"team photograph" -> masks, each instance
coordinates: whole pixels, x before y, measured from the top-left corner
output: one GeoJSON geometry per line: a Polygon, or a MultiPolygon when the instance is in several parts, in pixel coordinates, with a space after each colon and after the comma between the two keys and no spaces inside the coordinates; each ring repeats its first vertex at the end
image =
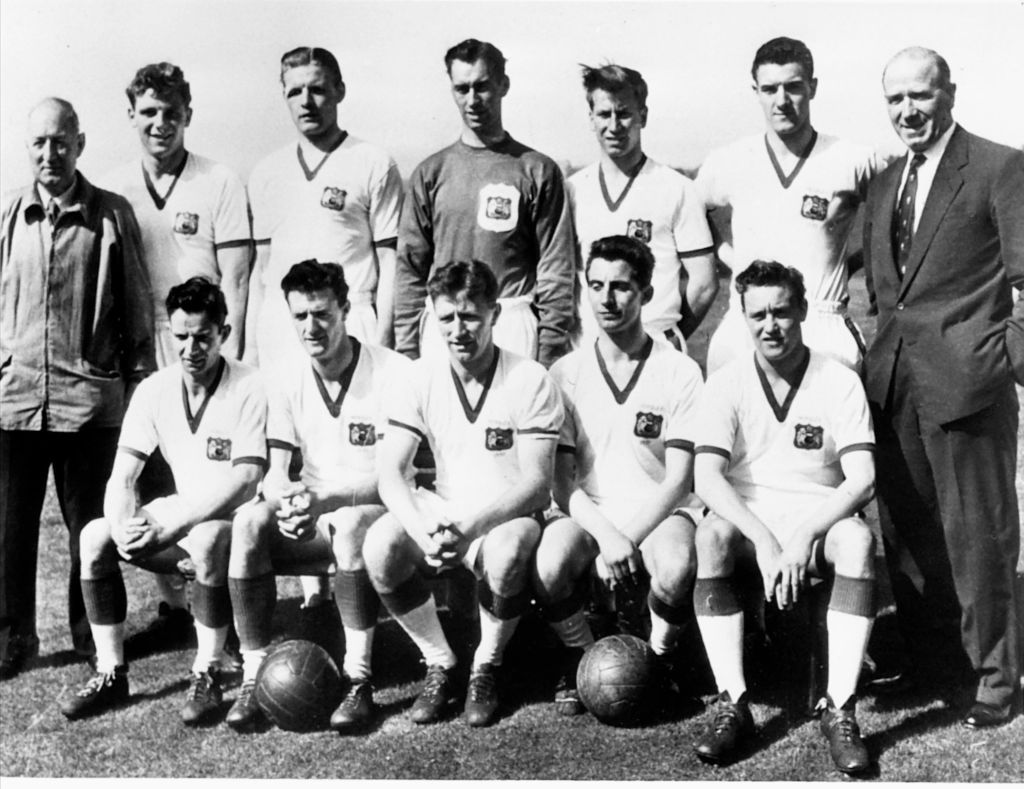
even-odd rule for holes
{"type": "Polygon", "coordinates": [[[1017,96],[1024,67],[1024,11],[1019,4],[438,0],[179,0],[11,0],[0,11],[0,774],[14,788],[38,779],[815,782],[1018,784],[1024,780],[1024,113],[1017,96]]]}

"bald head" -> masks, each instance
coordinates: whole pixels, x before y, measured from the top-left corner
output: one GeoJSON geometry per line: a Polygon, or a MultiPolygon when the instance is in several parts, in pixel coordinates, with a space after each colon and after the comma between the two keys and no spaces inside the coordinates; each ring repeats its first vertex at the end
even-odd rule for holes
{"type": "Polygon", "coordinates": [[[57,196],[66,191],[74,182],[78,158],[84,149],[85,137],[80,131],[78,117],[72,105],[64,99],[51,97],[43,100],[32,109],[28,117],[26,145],[35,181],[52,195],[57,196]]]}
{"type": "Polygon", "coordinates": [[[888,63],[883,71],[882,84],[889,117],[897,134],[910,150],[916,153],[927,153],[953,123],[952,110],[954,104],[956,87],[951,80],[949,67],[944,58],[934,51],[921,47],[909,47],[896,54],[888,63]]]}

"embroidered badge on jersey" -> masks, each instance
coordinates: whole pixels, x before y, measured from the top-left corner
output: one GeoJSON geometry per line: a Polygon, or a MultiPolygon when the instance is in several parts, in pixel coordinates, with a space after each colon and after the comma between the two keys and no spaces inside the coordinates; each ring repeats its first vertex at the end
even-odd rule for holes
{"type": "Polygon", "coordinates": [[[794,446],[799,449],[810,450],[817,450],[823,448],[823,427],[806,424],[797,424],[795,427],[794,446]]]}
{"type": "Polygon", "coordinates": [[[488,451],[503,451],[511,449],[514,443],[513,432],[512,428],[486,428],[485,441],[485,446],[488,451]]]}
{"type": "Polygon", "coordinates": [[[629,219],[627,225],[626,235],[631,238],[638,240],[646,244],[650,243],[652,236],[652,222],[647,220],[637,219],[629,219]]]}
{"type": "Polygon", "coordinates": [[[816,195],[804,195],[802,199],[801,212],[801,216],[814,220],[822,221],[827,217],[829,200],[823,197],[816,195]]]}
{"type": "Polygon", "coordinates": [[[198,214],[187,212],[178,212],[175,217],[173,231],[183,235],[193,235],[198,232],[199,218],[198,214]]]}
{"type": "Polygon", "coordinates": [[[356,422],[349,423],[349,438],[350,444],[357,446],[372,446],[376,444],[377,438],[376,430],[374,425],[370,423],[356,422]]]}
{"type": "Polygon", "coordinates": [[[207,458],[211,460],[220,461],[227,461],[231,460],[231,447],[232,443],[230,439],[213,437],[208,437],[207,444],[207,458]]]}
{"type": "Polygon", "coordinates": [[[652,412],[637,412],[634,427],[634,435],[640,438],[649,439],[655,439],[659,437],[661,433],[664,419],[662,415],[656,414],[652,412]]]}
{"type": "Polygon", "coordinates": [[[518,225],[518,217],[520,193],[515,187],[507,184],[487,184],[481,188],[479,196],[477,222],[482,229],[497,232],[512,231],[518,225]]]}
{"type": "Polygon", "coordinates": [[[342,189],[334,187],[325,187],[320,200],[321,206],[334,211],[340,211],[344,209],[347,192],[342,189]]]}

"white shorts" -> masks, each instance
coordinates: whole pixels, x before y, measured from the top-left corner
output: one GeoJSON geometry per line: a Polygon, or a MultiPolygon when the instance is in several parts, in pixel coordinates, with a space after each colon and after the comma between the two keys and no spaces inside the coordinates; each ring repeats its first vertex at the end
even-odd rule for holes
{"type": "MultiPolygon", "coordinates": [[[[456,505],[447,501],[434,492],[424,488],[415,488],[412,494],[418,510],[425,519],[436,522],[446,521],[458,523],[467,513],[456,505]]],[[[485,536],[479,536],[472,541],[462,560],[462,564],[478,578],[482,578],[482,569],[479,573],[475,567],[485,536]]]]}
{"type": "MultiPolygon", "coordinates": [[[[500,298],[501,312],[494,326],[492,337],[495,345],[530,359],[536,359],[538,347],[538,328],[537,319],[532,307],[533,295],[510,298],[500,298]]],[[[428,295],[420,324],[420,358],[426,358],[446,364],[449,358],[447,346],[441,336],[434,311],[432,299],[428,295]]]]}
{"type": "MultiPolygon", "coordinates": [[[[816,351],[832,357],[860,375],[865,349],[865,343],[860,330],[846,312],[845,308],[834,302],[809,302],[808,316],[802,326],[802,336],[806,345],[816,351]]],[[[742,313],[738,308],[730,308],[710,340],[707,358],[707,371],[709,375],[735,358],[753,353],[754,345],[750,330],[742,313]]]]}
{"type": "MultiPolygon", "coordinates": [[[[172,495],[155,499],[141,508],[147,513],[158,523],[163,523],[179,519],[186,509],[184,501],[178,494],[172,495]]],[[[190,556],[194,556],[196,547],[192,539],[194,527],[175,543],[190,556]]]]}
{"type": "Polygon", "coordinates": [[[770,500],[744,500],[745,504],[772,533],[780,544],[784,545],[808,511],[820,505],[823,498],[819,496],[802,496],[791,495],[770,500]]]}

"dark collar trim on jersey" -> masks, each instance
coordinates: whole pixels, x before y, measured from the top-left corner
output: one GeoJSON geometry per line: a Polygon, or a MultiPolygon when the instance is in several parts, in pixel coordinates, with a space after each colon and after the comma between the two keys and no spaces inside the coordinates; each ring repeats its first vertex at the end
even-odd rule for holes
{"type": "Polygon", "coordinates": [[[624,188],[617,199],[613,201],[608,190],[604,174],[603,168],[599,162],[598,166],[599,183],[603,198],[609,211],[614,213],[620,206],[630,191],[635,180],[645,165],[647,160],[646,155],[643,155],[638,165],[630,175],[624,188]]]}
{"type": "Polygon", "coordinates": [[[361,344],[354,338],[350,338],[352,345],[352,358],[349,364],[342,372],[340,379],[341,389],[336,399],[330,396],[322,379],[314,367],[312,371],[320,395],[331,416],[336,419],[340,414],[343,403],[360,357],[361,344]]]}
{"type": "Polygon", "coordinates": [[[298,160],[308,183],[314,180],[333,152],[339,148],[347,138],[348,132],[343,130],[341,135],[337,142],[325,153],[319,163],[312,169],[309,168],[305,160],[302,149],[301,144],[297,143],[296,151],[298,160]]]}
{"type": "Polygon", "coordinates": [[[491,386],[499,361],[500,349],[495,346],[494,351],[494,357],[490,366],[485,375],[482,391],[475,407],[471,408],[463,386],[454,368],[450,367],[451,376],[454,383],[459,400],[465,415],[470,424],[474,424],[482,410],[491,386]]]}
{"type": "Polygon", "coordinates": [[[194,417],[191,411],[188,391],[184,379],[182,382],[182,396],[185,414],[190,431],[194,435],[197,431],[210,400],[216,391],[221,381],[227,365],[225,359],[221,357],[217,372],[212,383],[207,389],[202,402],[194,417]]]}
{"type": "Polygon", "coordinates": [[[624,389],[620,391],[608,370],[605,361],[600,353],[597,340],[595,340],[594,348],[599,368],[606,384],[612,393],[617,404],[621,405],[625,403],[638,381],[653,348],[653,340],[649,335],[639,354],[639,361],[624,389]]]}
{"type": "Polygon", "coordinates": [[[780,182],[784,189],[788,189],[799,173],[802,169],[815,145],[818,137],[817,132],[813,131],[812,136],[807,146],[799,155],[798,160],[792,171],[788,176],[784,173],[773,149],[768,141],[767,134],[764,139],[765,144],[771,163],[780,182]]]}
{"type": "Polygon", "coordinates": [[[188,161],[189,155],[187,151],[180,164],[173,172],[173,179],[165,194],[161,196],[151,178],[149,173],[144,165],[140,165],[141,167],[146,188],[157,209],[161,212],[165,207],[167,202],[170,198],[188,161]]]}
{"type": "Polygon", "coordinates": [[[797,369],[794,381],[790,388],[784,401],[781,405],[777,402],[771,386],[764,371],[759,364],[755,353],[754,363],[761,387],[776,418],[779,423],[784,422],[788,415],[789,410],[801,384],[808,367],[811,355],[809,349],[804,358],[797,369]]]}

